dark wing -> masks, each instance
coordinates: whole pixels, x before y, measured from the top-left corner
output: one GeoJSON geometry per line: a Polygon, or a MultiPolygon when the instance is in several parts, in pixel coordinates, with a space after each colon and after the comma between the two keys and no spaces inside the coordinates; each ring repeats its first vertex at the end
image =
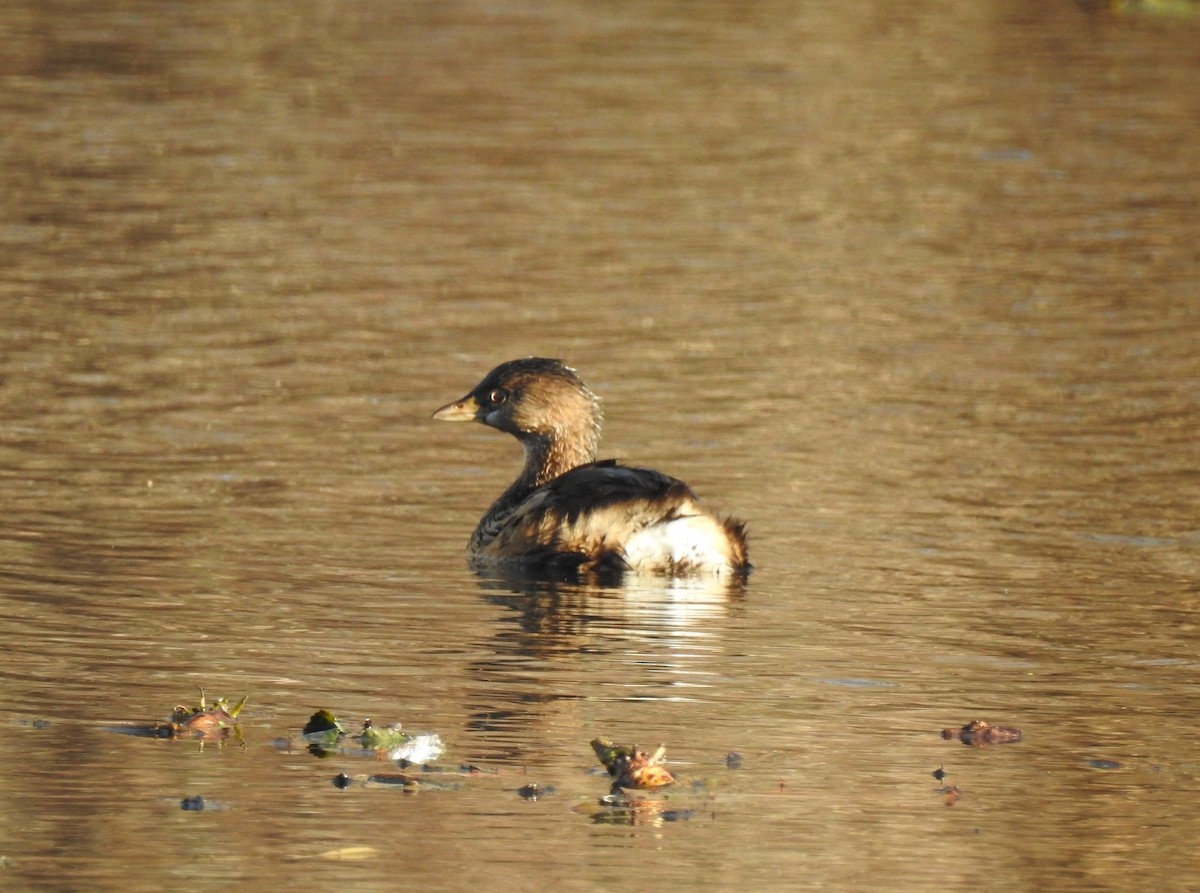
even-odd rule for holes
{"type": "Polygon", "coordinates": [[[668,519],[674,509],[696,498],[690,488],[681,481],[653,470],[619,465],[616,460],[603,460],[574,468],[544,486],[548,502],[569,523],[574,524],[582,514],[620,505],[637,517],[630,519],[637,527],[668,519]]]}
{"type": "Polygon", "coordinates": [[[503,519],[495,538],[484,551],[497,557],[522,556],[527,562],[563,565],[620,566],[623,562],[624,544],[635,532],[697,510],[693,492],[681,481],[652,470],[622,466],[612,459],[576,467],[533,492],[503,519]]]}

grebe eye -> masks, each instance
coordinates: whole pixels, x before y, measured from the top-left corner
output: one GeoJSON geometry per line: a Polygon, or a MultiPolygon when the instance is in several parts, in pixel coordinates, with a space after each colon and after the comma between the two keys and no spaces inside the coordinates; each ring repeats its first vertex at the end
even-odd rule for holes
{"type": "Polygon", "coordinates": [[[504,403],[507,399],[508,395],[507,391],[500,389],[494,389],[488,395],[488,400],[491,405],[499,405],[504,403]]]}

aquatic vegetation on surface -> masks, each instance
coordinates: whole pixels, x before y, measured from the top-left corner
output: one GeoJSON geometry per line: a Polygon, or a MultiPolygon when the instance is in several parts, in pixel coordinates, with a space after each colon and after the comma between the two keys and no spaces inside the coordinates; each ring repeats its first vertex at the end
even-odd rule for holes
{"type": "MultiPolygon", "coordinates": [[[[601,798],[578,804],[570,810],[603,824],[657,825],[668,822],[683,822],[711,812],[716,792],[746,761],[740,751],[728,751],[720,761],[725,771],[718,776],[691,778],[683,787],[665,767],[665,744],[647,752],[635,744],[619,744],[598,736],[590,741],[591,749],[611,780],[609,791],[601,798]],[[674,794],[661,790],[675,784],[674,794]]],[[[438,734],[408,734],[399,722],[380,726],[368,717],[353,735],[331,710],[321,708],[312,714],[300,732],[309,752],[318,757],[349,756],[391,760],[410,772],[338,773],[331,781],[336,788],[385,788],[409,793],[459,790],[464,784],[462,777],[504,774],[504,770],[484,770],[469,764],[443,769],[426,765],[440,757],[445,749],[438,734]]],[[[247,701],[247,696],[232,704],[222,697],[209,704],[202,688],[197,705],[175,707],[167,721],[138,729],[137,734],[174,738],[221,739],[238,730],[237,721],[247,701]]],[[[974,720],[963,725],[941,729],[941,737],[975,747],[1021,742],[1023,735],[1021,729],[974,720]]],[[[948,772],[943,766],[930,773],[939,785],[935,790],[947,807],[957,804],[965,792],[956,785],[943,784],[948,772]]],[[[553,785],[529,781],[514,791],[527,802],[535,802],[556,792],[553,785]]],[[[176,800],[183,811],[203,811],[226,806],[198,795],[176,800]]],[[[291,741],[280,739],[275,744],[290,749],[291,741]]]]}
{"type": "Polygon", "coordinates": [[[665,759],[665,746],[660,745],[652,755],[640,750],[634,745],[617,745],[604,739],[596,738],[591,743],[594,752],[602,764],[614,779],[613,788],[646,789],[656,789],[673,783],[675,779],[661,764],[665,759]]]}
{"type": "Polygon", "coordinates": [[[409,735],[404,733],[400,723],[377,727],[370,718],[364,720],[361,733],[350,736],[331,711],[322,708],[312,715],[302,730],[302,737],[308,742],[310,752],[319,757],[325,757],[340,753],[358,753],[362,755],[384,755],[393,761],[417,764],[422,764],[434,761],[445,751],[439,735],[432,733],[409,735]]]}
{"type": "Polygon", "coordinates": [[[311,716],[302,730],[302,736],[319,735],[329,733],[333,733],[339,736],[346,733],[331,711],[324,709],[320,709],[311,716]]]}
{"type": "Polygon", "coordinates": [[[203,688],[201,688],[198,705],[191,707],[177,705],[166,722],[156,723],[150,728],[153,735],[164,738],[197,738],[207,740],[225,739],[236,726],[237,718],[249,696],[244,696],[231,707],[224,698],[218,698],[210,708],[207,704],[203,688]]]}

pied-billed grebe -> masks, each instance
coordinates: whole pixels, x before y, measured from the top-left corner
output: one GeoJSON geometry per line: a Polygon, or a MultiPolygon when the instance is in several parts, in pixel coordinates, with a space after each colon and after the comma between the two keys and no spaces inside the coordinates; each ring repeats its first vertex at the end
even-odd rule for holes
{"type": "Polygon", "coordinates": [[[433,418],[448,421],[478,421],[514,435],[524,446],[525,464],[520,475],[482,517],[469,543],[473,559],[515,559],[533,566],[577,567],[584,570],[627,570],[675,575],[743,572],[749,569],[744,525],[732,519],[721,520],[702,508],[685,483],[655,471],[618,465],[615,460],[595,461],[601,418],[599,402],[569,367],[556,359],[532,358],[509,361],[493,369],[468,395],[436,411],[433,418]]]}

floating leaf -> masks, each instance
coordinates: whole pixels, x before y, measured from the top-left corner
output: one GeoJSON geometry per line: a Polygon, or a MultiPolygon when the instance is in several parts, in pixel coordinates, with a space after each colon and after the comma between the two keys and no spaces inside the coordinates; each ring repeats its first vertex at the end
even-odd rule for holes
{"type": "Polygon", "coordinates": [[[672,784],[674,780],[673,776],[662,766],[654,765],[639,765],[632,762],[625,773],[617,779],[616,783],[622,787],[629,787],[637,789],[653,789],[672,784]]]}

